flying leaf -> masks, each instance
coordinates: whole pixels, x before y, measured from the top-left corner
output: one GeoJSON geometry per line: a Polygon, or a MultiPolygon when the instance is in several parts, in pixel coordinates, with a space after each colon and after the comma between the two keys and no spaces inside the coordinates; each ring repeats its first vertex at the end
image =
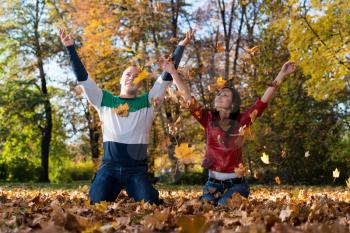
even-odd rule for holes
{"type": "Polygon", "coordinates": [[[258,112],[259,111],[255,109],[251,114],[250,112],[250,118],[252,123],[254,123],[256,119],[258,112]]]}
{"type": "Polygon", "coordinates": [[[220,76],[220,77],[217,78],[216,83],[217,87],[219,88],[223,88],[226,84],[227,81],[220,76]]]}
{"type": "Polygon", "coordinates": [[[244,177],[248,175],[248,171],[247,167],[246,167],[241,163],[240,162],[239,166],[234,169],[235,174],[239,177],[244,177]]]}
{"type": "Polygon", "coordinates": [[[249,49],[250,48],[244,48],[245,51],[250,54],[253,55],[259,50],[258,46],[255,46],[249,49]]]}
{"type": "Polygon", "coordinates": [[[122,117],[127,117],[129,114],[128,109],[129,111],[129,107],[127,103],[120,105],[116,108],[113,108],[112,111],[113,112],[118,115],[122,117]]]}
{"type": "Polygon", "coordinates": [[[159,97],[157,96],[153,97],[151,99],[151,105],[155,108],[156,108],[160,105],[160,101],[161,102],[159,97]]]}
{"type": "Polygon", "coordinates": [[[266,164],[267,164],[271,163],[269,161],[269,155],[268,155],[264,152],[262,156],[261,157],[262,162],[266,164]]]}
{"type": "Polygon", "coordinates": [[[340,173],[338,169],[336,168],[333,172],[333,176],[334,180],[338,178],[339,178],[340,173]]]}
{"type": "Polygon", "coordinates": [[[225,51],[225,47],[223,43],[217,44],[217,47],[216,48],[218,53],[223,52],[225,51]]]}
{"type": "Polygon", "coordinates": [[[148,72],[146,70],[144,70],[141,72],[140,73],[133,81],[133,84],[137,85],[137,84],[148,77],[148,72]]]}
{"type": "Polygon", "coordinates": [[[171,37],[169,41],[171,42],[169,43],[176,44],[178,43],[178,39],[176,37],[172,37],[172,39],[171,37]]]}
{"type": "Polygon", "coordinates": [[[308,158],[310,155],[310,153],[311,152],[307,151],[305,153],[305,158],[308,158]]]}
{"type": "Polygon", "coordinates": [[[282,158],[286,158],[287,154],[288,153],[284,150],[282,150],[281,155],[282,158]]]}
{"type": "Polygon", "coordinates": [[[239,131],[238,135],[245,138],[249,140],[253,140],[254,139],[254,135],[250,127],[246,125],[243,126],[242,125],[239,129],[239,131]]]}
{"type": "Polygon", "coordinates": [[[279,185],[281,184],[281,180],[280,180],[279,176],[277,176],[274,178],[276,183],[279,185]]]}
{"type": "Polygon", "coordinates": [[[350,190],[350,176],[346,181],[347,186],[350,190]]]}
{"type": "Polygon", "coordinates": [[[180,145],[176,146],[175,150],[175,154],[178,159],[180,159],[181,162],[185,164],[192,164],[195,162],[193,154],[194,152],[194,147],[190,147],[189,144],[185,143],[181,143],[180,145]]]}

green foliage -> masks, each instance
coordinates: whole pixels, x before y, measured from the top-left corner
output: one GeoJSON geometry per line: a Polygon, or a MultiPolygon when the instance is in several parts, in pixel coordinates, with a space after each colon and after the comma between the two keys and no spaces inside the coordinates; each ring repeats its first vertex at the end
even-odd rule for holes
{"type": "MultiPolygon", "coordinates": [[[[255,123],[254,130],[256,135],[255,140],[251,143],[246,144],[245,154],[249,155],[254,158],[251,164],[254,170],[261,168],[265,169],[265,174],[270,173],[270,178],[278,175],[283,182],[292,183],[311,183],[315,184],[326,183],[331,183],[333,180],[331,173],[335,168],[335,161],[331,155],[338,152],[334,148],[342,149],[343,153],[347,153],[344,149],[337,146],[344,129],[344,123],[335,108],[335,102],[327,101],[318,101],[308,95],[304,87],[310,78],[298,71],[295,75],[291,75],[282,85],[277,94],[261,118],[255,123]],[[270,155],[271,164],[267,166],[263,165],[259,157],[265,152],[270,155]],[[310,154],[309,158],[304,156],[308,150],[310,154]]],[[[259,96],[262,91],[266,89],[265,80],[269,77],[275,77],[278,70],[269,70],[266,68],[275,67],[281,67],[283,61],[287,60],[288,52],[285,47],[279,47],[280,43],[286,40],[283,34],[268,29],[263,32],[261,44],[261,53],[254,58],[254,64],[256,69],[258,80],[251,80],[250,87],[250,92],[259,96]]],[[[350,170],[350,163],[343,162],[342,171],[350,170]]]]}
{"type": "Polygon", "coordinates": [[[63,161],[62,160],[60,164],[56,163],[53,167],[52,165],[50,171],[51,169],[50,179],[52,182],[59,183],[65,183],[75,181],[87,181],[91,180],[95,171],[95,166],[92,161],[75,162],[69,159],[63,161]]]}
{"type": "Polygon", "coordinates": [[[348,44],[350,37],[350,19],[349,15],[350,1],[334,0],[332,1],[290,1],[290,4],[281,8],[287,10],[281,18],[277,18],[273,24],[283,30],[289,36],[288,45],[292,60],[296,61],[303,71],[304,75],[312,77],[307,80],[304,85],[308,93],[318,100],[333,99],[340,93],[346,89],[348,84],[350,69],[350,48],[348,44]]]}

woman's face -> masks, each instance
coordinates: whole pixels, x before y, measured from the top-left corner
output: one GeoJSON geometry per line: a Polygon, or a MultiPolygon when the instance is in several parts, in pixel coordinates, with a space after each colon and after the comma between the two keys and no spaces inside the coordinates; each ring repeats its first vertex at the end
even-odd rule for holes
{"type": "Polygon", "coordinates": [[[216,110],[224,109],[231,110],[232,108],[232,93],[229,89],[225,88],[218,91],[216,96],[215,99],[214,105],[216,110]]]}

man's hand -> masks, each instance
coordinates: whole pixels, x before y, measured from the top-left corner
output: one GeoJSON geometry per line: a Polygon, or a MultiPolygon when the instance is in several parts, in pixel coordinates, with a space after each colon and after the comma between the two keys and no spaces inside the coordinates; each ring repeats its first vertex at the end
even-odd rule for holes
{"type": "Polygon", "coordinates": [[[177,71],[176,70],[176,69],[173,63],[173,62],[170,61],[164,58],[163,58],[159,60],[158,65],[161,70],[167,72],[171,74],[177,71]]]}
{"type": "Polygon", "coordinates": [[[63,45],[66,47],[74,45],[74,41],[71,36],[72,35],[67,34],[69,35],[66,34],[64,29],[60,29],[59,34],[60,34],[60,38],[63,45]]]}
{"type": "Polygon", "coordinates": [[[190,43],[194,36],[195,31],[189,30],[191,31],[187,31],[186,34],[185,38],[181,41],[180,40],[179,45],[184,46],[185,46],[190,43]]]}
{"type": "Polygon", "coordinates": [[[295,72],[296,68],[296,64],[294,62],[288,61],[282,66],[280,73],[280,74],[284,76],[284,77],[290,74],[295,72]]]}

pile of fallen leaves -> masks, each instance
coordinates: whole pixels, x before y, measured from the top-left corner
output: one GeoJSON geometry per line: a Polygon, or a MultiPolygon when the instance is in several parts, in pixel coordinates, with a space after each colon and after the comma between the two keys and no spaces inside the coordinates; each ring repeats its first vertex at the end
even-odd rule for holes
{"type": "Polygon", "coordinates": [[[201,194],[200,188],[185,190],[168,189],[160,188],[160,195],[164,202],[160,207],[141,202],[135,202],[129,199],[123,191],[113,203],[102,202],[91,206],[86,195],[89,187],[85,186],[76,190],[54,190],[0,187],[0,232],[118,232],[243,232],[260,233],[264,232],[293,233],[305,232],[320,233],[324,232],[335,233],[350,232],[350,191],[341,188],[293,187],[252,187],[250,198],[246,199],[238,195],[233,195],[229,201],[227,207],[216,207],[206,203],[201,203],[197,200],[201,194]]]}

